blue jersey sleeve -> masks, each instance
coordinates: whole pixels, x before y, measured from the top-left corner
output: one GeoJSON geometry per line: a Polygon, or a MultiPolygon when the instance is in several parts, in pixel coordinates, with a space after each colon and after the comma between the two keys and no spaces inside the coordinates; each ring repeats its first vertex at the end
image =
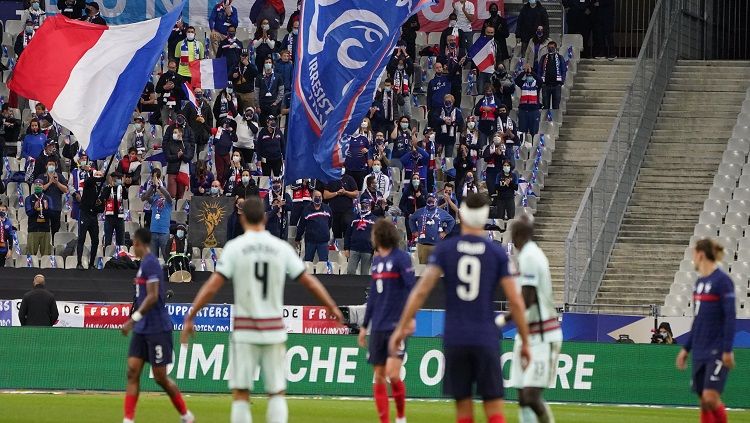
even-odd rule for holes
{"type": "Polygon", "coordinates": [[[723,286],[723,290],[721,294],[721,299],[724,319],[723,324],[723,352],[731,352],[733,348],[733,344],[736,324],[736,307],[735,303],[736,297],[733,283],[729,277],[726,277],[723,286]]]}
{"type": "Polygon", "coordinates": [[[162,273],[161,267],[158,262],[154,257],[154,260],[148,260],[144,265],[142,271],[142,276],[148,284],[149,283],[160,282],[162,273]]]}

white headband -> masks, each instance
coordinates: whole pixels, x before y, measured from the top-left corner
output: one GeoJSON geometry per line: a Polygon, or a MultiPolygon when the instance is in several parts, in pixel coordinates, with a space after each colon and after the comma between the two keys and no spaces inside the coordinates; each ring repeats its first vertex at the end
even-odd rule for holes
{"type": "Polygon", "coordinates": [[[471,227],[483,229],[488,219],[490,209],[488,205],[478,208],[474,209],[470,208],[465,203],[461,205],[459,210],[460,214],[461,223],[471,227]]]}

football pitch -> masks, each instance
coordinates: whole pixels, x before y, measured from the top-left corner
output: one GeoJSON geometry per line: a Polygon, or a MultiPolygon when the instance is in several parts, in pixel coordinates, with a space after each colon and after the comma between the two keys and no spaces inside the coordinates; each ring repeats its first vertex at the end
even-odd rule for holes
{"type": "MultiPolygon", "coordinates": [[[[122,394],[40,394],[12,394],[2,393],[0,397],[1,421],[5,423],[32,423],[73,422],[80,423],[119,422],[122,418],[122,394]]],[[[557,423],[607,423],[611,422],[666,423],[698,422],[697,409],[675,408],[659,408],[624,406],[605,406],[581,404],[552,404],[557,423]]],[[[289,423],[334,423],[377,422],[374,405],[369,399],[293,397],[289,399],[289,423]]],[[[230,395],[186,395],[186,402],[195,415],[197,423],[229,422],[230,395]]],[[[409,423],[438,423],[455,421],[452,403],[445,401],[422,401],[416,400],[407,402],[407,418],[409,423]]],[[[139,423],[180,421],[167,397],[162,394],[144,393],[139,399],[136,419],[139,423]]],[[[254,422],[265,422],[266,400],[259,398],[253,400],[252,411],[254,422]]],[[[750,422],[750,410],[729,410],[729,422],[750,422]]],[[[506,421],[517,422],[516,405],[510,402],[506,407],[506,421]]],[[[475,422],[485,422],[478,403],[475,408],[475,422]]],[[[395,418],[391,410],[391,419],[395,418]]]]}

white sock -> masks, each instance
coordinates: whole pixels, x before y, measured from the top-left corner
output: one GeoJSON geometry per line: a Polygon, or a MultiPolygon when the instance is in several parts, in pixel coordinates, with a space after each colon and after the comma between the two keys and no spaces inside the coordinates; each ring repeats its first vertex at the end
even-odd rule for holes
{"type": "Polygon", "coordinates": [[[519,423],[538,423],[537,417],[533,410],[529,407],[519,407],[519,423]]]}
{"type": "Polygon", "coordinates": [[[267,409],[266,422],[269,423],[287,423],[288,419],[288,409],[286,400],[284,395],[275,395],[269,397],[267,409]]]}
{"type": "Polygon", "coordinates": [[[249,402],[242,400],[235,400],[232,402],[231,415],[231,423],[252,423],[252,415],[251,417],[249,402]]]}

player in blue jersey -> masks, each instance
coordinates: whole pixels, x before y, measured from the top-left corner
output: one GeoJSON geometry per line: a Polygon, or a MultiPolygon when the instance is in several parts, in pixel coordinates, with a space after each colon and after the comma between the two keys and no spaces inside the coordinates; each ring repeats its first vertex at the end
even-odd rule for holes
{"type": "Polygon", "coordinates": [[[729,276],[716,265],[722,260],[724,253],[723,247],[711,239],[702,239],[696,243],[693,255],[693,261],[700,276],[696,282],[693,294],[694,320],[687,340],[677,357],[676,364],[681,371],[686,368],[688,355],[692,352],[692,388],[700,398],[701,416],[701,423],[727,423],[726,409],[720,397],[726,382],[729,370],[735,366],[733,351],[736,312],[734,284],[729,276]]]}
{"type": "Polygon", "coordinates": [[[457,423],[473,423],[473,409],[472,398],[475,393],[482,398],[488,423],[504,423],[503,408],[503,392],[500,343],[501,333],[495,323],[495,309],[494,300],[498,299],[497,286],[501,285],[509,302],[512,318],[516,322],[521,343],[520,355],[524,368],[531,358],[524,302],[510,273],[508,259],[504,250],[488,239],[484,227],[489,215],[489,202],[483,194],[470,194],[460,207],[461,235],[441,242],[437,245],[430,258],[428,266],[410,295],[400,320],[390,340],[391,352],[398,351],[400,345],[409,334],[414,316],[442,276],[445,290],[446,306],[444,341],[445,367],[444,391],[456,400],[457,423]]]}
{"type": "Polygon", "coordinates": [[[123,423],[133,423],[140,387],[140,377],[146,360],[150,363],[156,383],[160,385],[168,395],[181,417],[181,423],[194,423],[194,416],[188,409],[176,384],[167,375],[167,365],[172,363],[173,346],[172,335],[173,326],[165,304],[166,290],[162,268],[157,258],[150,252],[151,234],[149,230],[142,228],[136,231],[133,238],[133,245],[136,257],[142,261],[135,279],[135,309],[130,318],[122,327],[122,333],[127,336],[133,330],[127,361],[127,381],[123,423]]]}
{"type": "Polygon", "coordinates": [[[379,219],[373,227],[371,239],[375,252],[371,269],[372,280],[363,324],[359,333],[359,345],[363,348],[367,347],[366,340],[367,328],[370,332],[368,362],[374,366],[374,382],[373,389],[376,406],[381,423],[390,423],[386,380],[390,381],[392,393],[397,413],[396,423],[405,423],[405,386],[399,375],[405,353],[405,344],[401,344],[393,354],[389,354],[388,343],[400,317],[409,294],[415,283],[415,277],[410,255],[398,248],[400,237],[393,223],[385,219],[379,219]]]}

